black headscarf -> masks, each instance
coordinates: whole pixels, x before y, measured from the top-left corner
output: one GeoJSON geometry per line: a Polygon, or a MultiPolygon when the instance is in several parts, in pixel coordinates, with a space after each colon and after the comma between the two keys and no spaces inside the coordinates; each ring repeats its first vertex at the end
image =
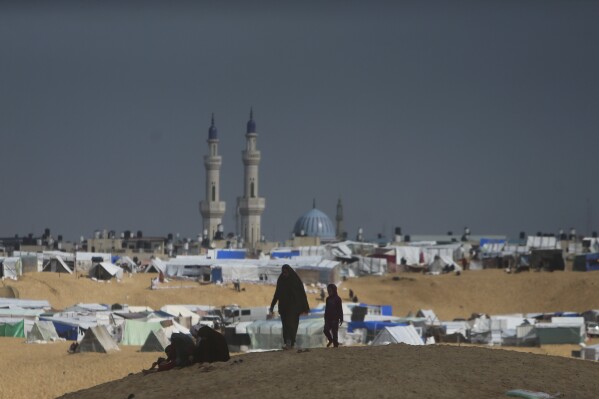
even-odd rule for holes
{"type": "Polygon", "coordinates": [[[278,277],[276,289],[271,305],[271,309],[273,309],[278,300],[279,305],[278,308],[280,314],[300,314],[309,312],[309,306],[305,290],[302,281],[295,271],[287,264],[282,266],[282,274],[278,277]]]}

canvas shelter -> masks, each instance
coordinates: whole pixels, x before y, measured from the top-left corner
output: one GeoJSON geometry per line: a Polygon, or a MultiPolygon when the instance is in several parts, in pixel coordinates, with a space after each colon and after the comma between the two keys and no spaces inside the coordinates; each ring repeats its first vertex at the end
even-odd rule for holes
{"type": "MultiPolygon", "coordinates": [[[[280,319],[255,321],[245,327],[250,337],[251,345],[251,350],[265,350],[280,349],[283,344],[282,333],[282,325],[280,319]]],[[[300,318],[296,341],[296,346],[300,348],[313,348],[325,346],[325,337],[323,333],[324,323],[324,319],[320,316],[316,317],[302,317],[300,318]]]]}
{"type": "Polygon", "coordinates": [[[165,348],[169,345],[169,340],[166,335],[165,331],[162,329],[158,329],[160,330],[150,332],[146,340],[139,351],[144,352],[164,352],[165,348]]]}
{"type": "Polygon", "coordinates": [[[31,331],[27,335],[27,341],[25,341],[29,343],[38,342],[54,342],[60,339],[55,328],[53,323],[49,321],[35,321],[31,331]]]}
{"type": "Polygon", "coordinates": [[[95,263],[92,259],[97,259],[101,258],[103,263],[104,262],[110,263],[112,259],[112,255],[109,253],[85,252],[76,252],[75,265],[76,271],[87,272],[93,267],[95,263]]]}
{"type": "Polygon", "coordinates": [[[22,275],[22,265],[20,257],[7,257],[0,260],[0,277],[3,277],[15,279],[22,275]]]}
{"type": "Polygon", "coordinates": [[[108,353],[108,352],[120,350],[104,325],[99,325],[94,327],[90,327],[85,333],[77,348],[77,352],[93,352],[108,353]]]}
{"type": "Polygon", "coordinates": [[[123,275],[123,269],[111,263],[105,262],[101,262],[93,265],[89,272],[89,276],[92,278],[95,278],[99,280],[109,280],[113,278],[122,279],[123,275]]]}
{"type": "Polygon", "coordinates": [[[582,255],[577,255],[574,260],[573,265],[573,271],[599,271],[599,253],[589,253],[582,255]]]}
{"type": "Polygon", "coordinates": [[[0,321],[0,337],[18,337],[25,338],[25,323],[23,319],[20,320],[16,319],[10,319],[8,320],[4,319],[0,321]]]}
{"type": "Polygon", "coordinates": [[[396,344],[402,343],[410,345],[424,345],[424,342],[413,325],[404,325],[402,326],[398,326],[386,327],[378,333],[378,334],[374,339],[371,344],[377,346],[379,345],[396,344]]]}
{"type": "Polygon", "coordinates": [[[122,345],[135,345],[142,346],[146,341],[150,333],[160,330],[162,327],[159,321],[142,321],[130,319],[126,319],[122,325],[122,335],[120,343],[122,345]]]}
{"type": "Polygon", "coordinates": [[[68,266],[61,256],[54,256],[47,261],[43,266],[42,271],[47,272],[53,272],[73,274],[73,271],[70,266],[68,266]]]}
{"type": "Polygon", "coordinates": [[[599,344],[594,344],[596,345],[591,345],[581,348],[581,357],[586,360],[588,360],[599,361],[599,344]]]}

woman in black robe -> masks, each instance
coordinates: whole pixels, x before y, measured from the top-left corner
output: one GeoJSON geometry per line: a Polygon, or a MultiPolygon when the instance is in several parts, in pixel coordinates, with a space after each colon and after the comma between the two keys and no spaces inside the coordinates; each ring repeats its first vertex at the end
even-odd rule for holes
{"type": "Polygon", "coordinates": [[[197,325],[191,328],[191,332],[198,342],[195,349],[194,356],[194,361],[198,363],[227,362],[230,358],[227,341],[223,335],[217,331],[207,326],[202,326],[197,329],[197,325]]]}
{"type": "Polygon", "coordinates": [[[300,315],[309,313],[309,306],[304,286],[300,278],[292,268],[288,264],[282,265],[282,271],[277,281],[276,290],[273,297],[270,308],[270,313],[272,313],[277,302],[278,302],[278,309],[281,319],[284,344],[283,349],[292,349],[295,344],[300,315]]]}

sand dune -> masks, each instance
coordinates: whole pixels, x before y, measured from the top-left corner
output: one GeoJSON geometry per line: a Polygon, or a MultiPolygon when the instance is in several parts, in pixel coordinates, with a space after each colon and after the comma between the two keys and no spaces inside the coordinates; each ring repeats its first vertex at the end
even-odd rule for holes
{"type": "MultiPolygon", "coordinates": [[[[195,367],[144,377],[138,374],[141,369],[149,366],[158,354],[138,352],[138,347],[121,347],[121,352],[108,355],[96,354],[67,355],[68,342],[43,345],[25,344],[22,339],[2,338],[0,344],[3,361],[0,367],[0,398],[52,398],[73,391],[95,387],[67,397],[126,397],[133,392],[136,398],[158,398],[174,386],[179,397],[204,396],[234,397],[244,394],[272,397],[325,396],[346,398],[364,394],[370,397],[501,397],[505,390],[515,388],[562,392],[567,397],[595,397],[590,381],[599,371],[599,364],[545,355],[568,356],[576,345],[522,349],[538,355],[469,347],[440,346],[421,348],[398,346],[379,348],[342,348],[337,351],[316,349],[306,353],[270,353],[239,355],[243,362],[214,365],[207,369],[195,367]],[[329,365],[337,369],[327,384],[329,365]],[[135,375],[114,382],[110,381],[125,377],[131,372],[135,375]]],[[[565,310],[582,311],[599,307],[599,273],[574,273],[570,272],[506,274],[497,269],[453,275],[431,276],[416,274],[398,274],[399,282],[391,276],[352,279],[343,283],[340,293],[345,301],[348,288],[352,288],[363,302],[393,305],[394,315],[403,315],[421,308],[433,308],[442,319],[468,316],[475,311],[495,314],[565,310]]],[[[99,283],[86,278],[48,273],[27,274],[19,281],[4,281],[2,285],[13,287],[20,298],[49,300],[53,308],[60,309],[79,302],[120,303],[150,306],[157,309],[166,304],[205,304],[219,306],[234,303],[244,306],[268,305],[274,290],[274,286],[242,284],[245,291],[238,293],[230,286],[201,285],[193,282],[169,282],[166,289],[150,290],[150,275],[142,274],[124,278],[121,282],[99,283]]],[[[318,304],[317,294],[309,294],[311,306],[318,304]]]]}

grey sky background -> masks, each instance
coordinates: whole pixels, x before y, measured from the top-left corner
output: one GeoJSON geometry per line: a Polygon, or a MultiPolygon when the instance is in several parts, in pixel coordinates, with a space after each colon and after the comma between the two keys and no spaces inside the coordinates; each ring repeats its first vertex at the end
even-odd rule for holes
{"type": "Polygon", "coordinates": [[[259,194],[267,199],[262,231],[268,239],[284,240],[289,236],[296,219],[317,201],[317,207],[334,219],[337,198],[344,201],[345,224],[351,238],[361,225],[369,238],[401,226],[404,234],[460,232],[467,225],[474,234],[507,234],[551,232],[572,227],[583,233],[599,229],[599,1],[481,1],[400,1],[258,2],[254,1],[90,2],[0,2],[0,120],[1,154],[0,236],[43,232],[45,226],[71,240],[99,229],[144,231],[144,235],[165,235],[170,232],[194,238],[203,229],[197,203],[204,197],[204,157],[211,111],[215,113],[223,159],[221,197],[226,201],[225,232],[234,231],[234,202],[243,190],[241,154],[249,108],[253,106],[262,157],[259,194]]]}

